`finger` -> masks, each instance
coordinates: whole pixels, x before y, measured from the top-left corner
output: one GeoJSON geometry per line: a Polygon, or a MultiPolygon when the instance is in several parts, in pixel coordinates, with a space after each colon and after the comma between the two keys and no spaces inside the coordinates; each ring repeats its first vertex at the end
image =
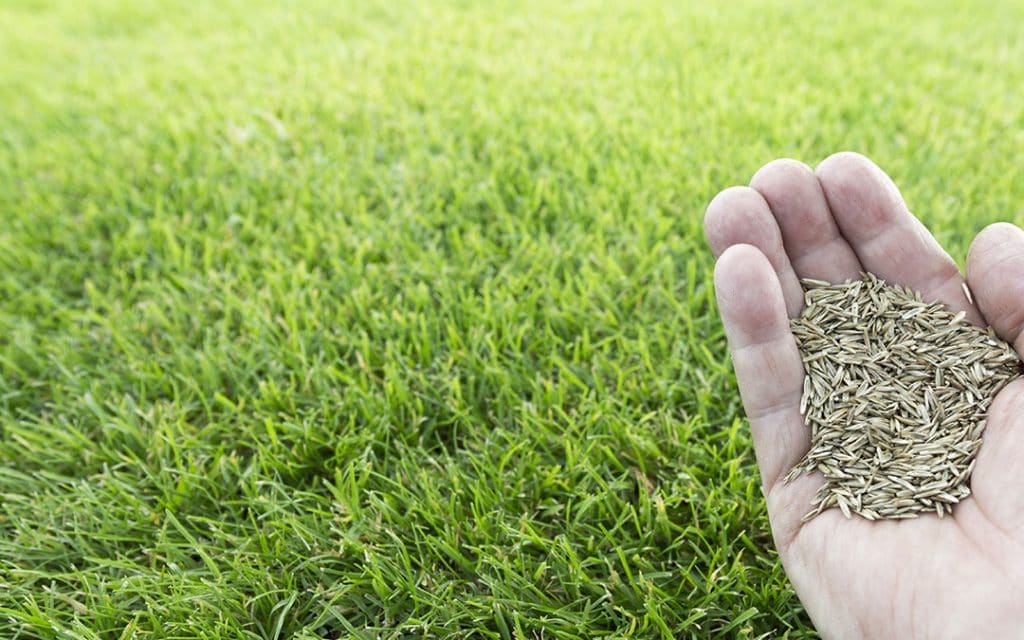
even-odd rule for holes
{"type": "Polygon", "coordinates": [[[838,282],[857,278],[863,269],[855,253],[841,233],[833,217],[820,184],[808,166],[796,160],[780,159],[767,164],[756,173],[751,182],[751,187],[760,193],[768,204],[780,230],[787,255],[793,268],[799,277],[838,282]]]}
{"type": "Polygon", "coordinates": [[[803,293],[797,277],[787,257],[779,229],[764,198],[754,190],[747,187],[733,187],[720,192],[707,207],[704,223],[707,239],[716,256],[722,255],[728,247],[738,244],[748,244],[754,246],[767,258],[781,285],[786,308],[790,317],[798,315],[803,305],[803,293]]]}
{"type": "Polygon", "coordinates": [[[801,518],[810,510],[812,497],[820,484],[820,478],[803,476],[788,484],[782,479],[810,448],[809,434],[799,410],[803,379],[803,366],[795,341],[790,331],[781,286],[772,265],[756,247],[738,243],[726,249],[716,264],[714,278],[717,300],[728,340],[741,396],[751,429],[759,469],[768,505],[774,536],[780,549],[787,548],[799,529],[801,518]]]}
{"type": "Polygon", "coordinates": [[[795,341],[791,333],[778,278],[766,257],[756,247],[739,243],[728,248],[716,264],[714,280],[719,309],[723,320],[744,407],[751,425],[759,467],[765,487],[770,487],[796,463],[809,447],[809,435],[799,411],[803,380],[803,366],[795,341]]]}
{"type": "Polygon", "coordinates": [[[1024,354],[1024,252],[1024,231],[1010,223],[996,223],[985,228],[974,240],[969,251],[967,261],[968,281],[976,303],[987,321],[1002,339],[1012,344],[1019,354],[1024,354]]]}
{"type": "Polygon", "coordinates": [[[867,158],[856,153],[844,152],[829,157],[818,166],[816,174],[840,231],[850,244],[864,268],[891,283],[906,286],[918,292],[928,301],[940,300],[954,311],[965,311],[967,318],[977,324],[984,324],[981,315],[967,298],[963,288],[963,279],[956,264],[917,218],[910,213],[897,188],[885,173],[867,158]]]}

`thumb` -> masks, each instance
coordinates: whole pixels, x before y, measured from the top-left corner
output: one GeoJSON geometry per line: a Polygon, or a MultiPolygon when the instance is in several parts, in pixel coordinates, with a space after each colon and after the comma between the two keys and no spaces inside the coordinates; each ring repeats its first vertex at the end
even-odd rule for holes
{"type": "MultiPolygon", "coordinates": [[[[1018,380],[1005,387],[993,402],[989,410],[986,429],[972,478],[972,490],[986,516],[1003,529],[1010,530],[1024,526],[1024,435],[1024,381],[1018,380]]],[[[1000,337],[1013,345],[1019,355],[1024,349],[1024,237],[1024,231],[1009,223],[997,223],[985,228],[973,242],[967,260],[968,280],[979,308],[988,322],[1000,337]]]]}

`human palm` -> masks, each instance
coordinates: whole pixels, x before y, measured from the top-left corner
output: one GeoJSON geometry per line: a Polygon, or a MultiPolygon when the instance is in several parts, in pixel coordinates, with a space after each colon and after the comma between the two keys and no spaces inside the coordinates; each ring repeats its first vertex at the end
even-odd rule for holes
{"type": "Polygon", "coordinates": [[[809,448],[809,432],[799,412],[803,367],[788,321],[802,310],[801,277],[840,282],[866,271],[921,292],[927,300],[940,300],[978,324],[988,324],[1020,353],[1024,353],[1024,231],[1004,222],[987,227],[974,240],[967,259],[968,294],[957,265],[907,208],[893,182],[875,165],[859,154],[837,153],[813,170],[794,160],[779,160],[762,167],[748,187],[731,187],[718,195],[706,209],[705,232],[717,259],[715,286],[744,406],[749,419],[775,543],[787,573],[820,634],[828,638],[1024,638],[1024,380],[1008,384],[993,401],[971,482],[972,494],[943,519],[932,513],[910,520],[870,521],[829,509],[806,523],[800,523],[823,479],[817,473],[786,484],[782,479],[809,448]]]}

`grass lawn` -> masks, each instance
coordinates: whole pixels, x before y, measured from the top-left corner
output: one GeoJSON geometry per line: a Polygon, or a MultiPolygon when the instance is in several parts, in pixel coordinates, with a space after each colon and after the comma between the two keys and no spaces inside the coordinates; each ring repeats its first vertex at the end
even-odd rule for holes
{"type": "Polygon", "coordinates": [[[773,551],[747,431],[713,302],[711,262],[700,231],[703,206],[719,188],[746,181],[762,163],[784,154],[815,163],[835,150],[868,153],[900,182],[909,203],[960,260],[974,232],[995,219],[1015,220],[1024,195],[1021,4],[962,10],[954,3],[758,3],[455,2],[189,3],[13,1],[0,5],[0,638],[74,639],[191,638],[806,638],[814,635],[773,551]]]}

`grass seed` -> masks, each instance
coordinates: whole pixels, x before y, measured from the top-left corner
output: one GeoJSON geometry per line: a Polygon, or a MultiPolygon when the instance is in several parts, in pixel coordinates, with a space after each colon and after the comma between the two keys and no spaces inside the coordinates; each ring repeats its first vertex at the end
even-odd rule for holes
{"type": "Polygon", "coordinates": [[[849,518],[854,512],[869,520],[911,518],[928,511],[942,517],[952,512],[952,506],[970,495],[969,477],[982,440],[986,413],[994,395],[1021,372],[1019,356],[991,332],[966,322],[964,312],[951,313],[941,302],[923,302],[920,294],[903,287],[892,286],[870,273],[841,284],[804,279],[805,308],[791,325],[806,371],[799,408],[811,432],[811,446],[805,457],[789,472],[786,481],[819,470],[825,481],[813,499],[805,521],[834,506],[849,518]]]}

